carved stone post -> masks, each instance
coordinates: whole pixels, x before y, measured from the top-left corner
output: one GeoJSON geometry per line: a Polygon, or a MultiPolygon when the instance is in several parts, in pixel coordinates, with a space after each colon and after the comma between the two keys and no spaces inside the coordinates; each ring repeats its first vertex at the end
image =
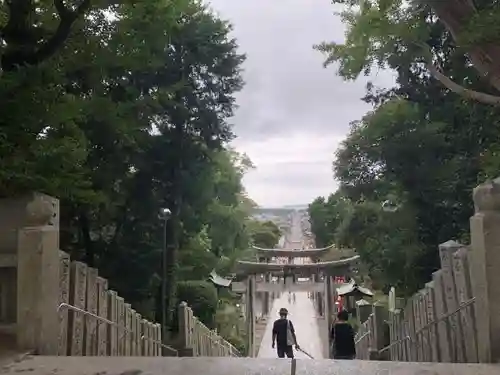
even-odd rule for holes
{"type": "Polygon", "coordinates": [[[472,290],[475,298],[475,312],[477,321],[478,355],[479,362],[500,362],[500,315],[499,311],[500,303],[500,194],[500,179],[498,178],[493,181],[487,182],[475,188],[473,194],[475,213],[470,221],[471,227],[471,246],[470,261],[472,290]]]}
{"type": "Polygon", "coordinates": [[[4,203],[11,209],[11,218],[18,226],[17,235],[17,345],[21,348],[35,350],[38,354],[49,355],[57,355],[58,351],[59,319],[57,311],[60,297],[60,284],[59,223],[59,203],[57,199],[41,194],[35,193],[21,199],[4,203]]]}
{"type": "Polygon", "coordinates": [[[180,348],[179,352],[180,356],[191,357],[195,355],[193,344],[193,330],[192,311],[189,307],[186,302],[181,302],[178,308],[179,337],[179,342],[180,348]]]}

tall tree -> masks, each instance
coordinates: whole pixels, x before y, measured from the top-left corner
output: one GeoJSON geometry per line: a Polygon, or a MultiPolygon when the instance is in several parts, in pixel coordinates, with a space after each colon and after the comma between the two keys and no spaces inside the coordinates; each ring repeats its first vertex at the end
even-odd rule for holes
{"type": "Polygon", "coordinates": [[[62,0],[44,1],[40,2],[32,0],[5,0],[0,3],[0,19],[5,22],[0,27],[0,65],[2,71],[10,71],[25,66],[35,66],[53,57],[63,46],[69,37],[74,23],[88,12],[91,6],[91,0],[66,1],[62,0]]]}
{"type": "Polygon", "coordinates": [[[258,247],[265,248],[275,248],[278,244],[282,234],[280,229],[275,223],[271,221],[266,221],[262,222],[260,221],[254,220],[249,223],[249,228],[252,240],[253,245],[258,247]]]}
{"type": "Polygon", "coordinates": [[[385,67],[388,59],[394,52],[404,53],[411,62],[422,66],[448,89],[466,98],[488,104],[500,105],[500,98],[495,90],[499,90],[497,61],[500,61],[500,41],[492,26],[497,23],[500,15],[497,1],[493,0],[476,1],[468,0],[434,1],[414,1],[409,3],[401,0],[333,0],[332,3],[345,5],[346,9],[339,14],[348,26],[346,43],[323,43],[316,47],[327,55],[325,66],[338,61],[340,74],[348,79],[352,79],[363,73],[368,73],[375,67],[385,67]],[[468,71],[466,79],[462,80],[447,73],[442,66],[444,56],[433,47],[436,31],[436,25],[446,30],[446,36],[454,47],[454,54],[459,55],[468,71]],[[474,65],[468,64],[470,59],[474,65]]]}
{"type": "MultiPolygon", "coordinates": [[[[168,207],[172,212],[167,228],[170,268],[167,275],[169,283],[168,302],[172,311],[177,276],[185,281],[194,273],[218,264],[220,255],[248,248],[249,235],[246,226],[249,206],[241,183],[243,158],[236,162],[234,153],[225,146],[234,136],[227,121],[234,108],[234,93],[241,88],[240,65],[244,57],[237,52],[236,42],[229,37],[230,25],[218,18],[197,1],[186,0],[156,1],[139,3],[126,1],[111,6],[109,2],[94,1],[88,17],[81,16],[71,24],[71,32],[52,55],[39,63],[16,64],[16,69],[3,70],[0,101],[10,109],[0,113],[0,196],[13,196],[35,189],[61,198],[61,247],[70,252],[74,259],[81,259],[98,268],[116,290],[146,316],[153,317],[158,298],[164,222],[157,217],[161,207],[168,207]],[[218,223],[220,216],[229,224],[225,238],[218,223]],[[177,256],[183,250],[196,255],[191,258],[177,256]],[[123,274],[134,274],[129,278],[123,278],[123,274]]],[[[28,19],[30,29],[56,24],[54,5],[49,1],[37,3],[36,17],[28,19]]]]}
{"type": "Polygon", "coordinates": [[[340,223],[329,226],[327,213],[335,206],[324,201],[315,201],[318,223],[313,230],[327,238],[334,238],[338,245],[354,247],[381,281],[400,285],[408,293],[429,280],[430,275],[439,265],[436,246],[450,239],[467,241],[468,221],[473,209],[469,193],[482,179],[494,176],[498,163],[499,112],[496,108],[474,101],[466,101],[440,82],[438,77],[430,75],[420,42],[424,40],[433,52],[433,64],[439,64],[441,73],[478,91],[489,91],[488,84],[481,81],[464,54],[463,48],[457,46],[453,38],[441,22],[427,9],[388,2],[368,2],[360,9],[349,8],[344,15],[349,22],[346,43],[321,46],[329,55],[328,63],[335,61],[340,62],[338,74],[347,79],[352,79],[378,66],[392,68],[396,72],[397,86],[389,89],[379,89],[369,83],[364,100],[374,105],[375,109],[353,124],[348,136],[338,149],[334,163],[335,174],[340,183],[339,195],[349,202],[349,208],[340,223]],[[398,270],[412,270],[412,280],[398,270]],[[376,270],[390,271],[391,275],[382,274],[376,270]]]}

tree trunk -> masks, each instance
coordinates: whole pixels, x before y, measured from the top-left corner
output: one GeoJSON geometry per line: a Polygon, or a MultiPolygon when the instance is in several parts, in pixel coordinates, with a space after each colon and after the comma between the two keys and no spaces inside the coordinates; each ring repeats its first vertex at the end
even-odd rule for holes
{"type": "MultiPolygon", "coordinates": [[[[455,41],[458,41],[461,34],[465,31],[473,17],[478,12],[472,0],[426,0],[452,35],[455,41]]],[[[495,88],[500,92],[500,45],[496,44],[477,44],[469,47],[468,54],[477,71],[495,88]]]]}
{"type": "Polygon", "coordinates": [[[9,17],[5,25],[0,28],[0,33],[6,45],[0,59],[0,66],[3,71],[13,71],[23,66],[30,65],[37,65],[48,59],[61,49],[71,33],[71,29],[76,20],[88,11],[91,5],[91,0],[82,0],[74,10],[66,6],[64,0],[54,0],[53,2],[59,17],[59,22],[57,27],[53,34],[44,41],[40,41],[36,34],[34,18],[37,3],[33,0],[16,0],[7,2],[6,3],[8,10],[9,17]]]}

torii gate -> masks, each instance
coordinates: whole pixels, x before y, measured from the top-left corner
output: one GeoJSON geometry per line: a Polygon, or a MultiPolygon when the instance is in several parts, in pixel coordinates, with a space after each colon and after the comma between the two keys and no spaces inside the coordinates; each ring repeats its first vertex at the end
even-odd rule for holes
{"type": "Polygon", "coordinates": [[[245,294],[246,315],[250,355],[254,357],[255,351],[254,339],[255,333],[255,301],[257,292],[264,296],[263,309],[265,314],[269,313],[271,302],[270,294],[280,293],[284,291],[299,292],[313,292],[316,309],[325,316],[329,328],[330,327],[332,316],[335,311],[335,302],[332,297],[335,289],[333,283],[332,276],[348,276],[352,265],[358,262],[359,256],[354,256],[344,259],[319,263],[319,257],[329,251],[332,246],[320,249],[292,250],[256,248],[259,256],[259,262],[243,261],[237,261],[237,275],[246,277],[246,281],[232,282],[232,291],[245,294]],[[307,258],[311,259],[313,263],[299,264],[290,263],[282,264],[269,262],[273,259],[280,258],[307,258]],[[272,276],[278,276],[278,282],[272,282],[272,276]],[[301,282],[296,279],[302,277],[310,280],[301,282]],[[264,275],[263,279],[257,276],[264,275]]]}

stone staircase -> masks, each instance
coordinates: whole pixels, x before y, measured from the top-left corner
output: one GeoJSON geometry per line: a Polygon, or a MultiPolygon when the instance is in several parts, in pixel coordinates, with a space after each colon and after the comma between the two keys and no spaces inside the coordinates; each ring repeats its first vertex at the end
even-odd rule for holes
{"type": "Polygon", "coordinates": [[[15,336],[3,333],[0,333],[0,367],[11,362],[16,360],[21,357],[25,354],[23,351],[17,350],[15,336]]]}
{"type": "Polygon", "coordinates": [[[26,356],[2,367],[1,371],[2,375],[19,375],[19,373],[28,373],[34,375],[148,375],[194,375],[198,374],[209,375],[362,375],[500,375],[500,366],[484,364],[458,364],[424,363],[361,361],[303,360],[273,359],[204,357],[188,358],[162,357],[58,357],[26,356]]]}

